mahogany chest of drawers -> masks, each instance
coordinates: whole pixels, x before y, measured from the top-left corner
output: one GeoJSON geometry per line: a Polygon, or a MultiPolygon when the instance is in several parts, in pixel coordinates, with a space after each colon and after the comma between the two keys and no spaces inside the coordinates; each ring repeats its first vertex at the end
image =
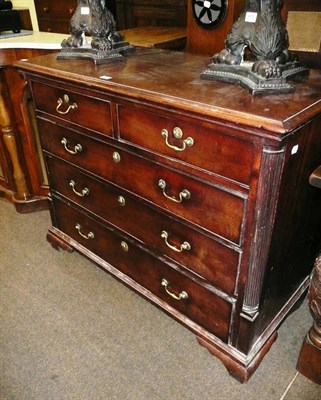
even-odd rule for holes
{"type": "Polygon", "coordinates": [[[312,71],[309,79],[298,84],[295,94],[261,97],[253,97],[240,87],[220,82],[202,81],[198,76],[209,60],[200,56],[162,50],[138,50],[125,61],[96,67],[88,61],[58,61],[54,54],[16,63],[28,81],[32,92],[49,180],[52,224],[47,237],[54,247],[79,251],[190,329],[197,337],[198,341],[224,362],[229,372],[243,382],[251,376],[276,338],[278,326],[299,302],[308,286],[310,273],[315,256],[320,246],[321,192],[309,184],[309,176],[321,163],[321,72],[312,71]]]}

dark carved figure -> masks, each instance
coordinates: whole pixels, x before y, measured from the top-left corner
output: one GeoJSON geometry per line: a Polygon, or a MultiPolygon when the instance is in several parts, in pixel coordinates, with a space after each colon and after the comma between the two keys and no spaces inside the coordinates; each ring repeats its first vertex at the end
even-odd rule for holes
{"type": "Polygon", "coordinates": [[[280,11],[282,0],[247,0],[245,9],[238,20],[233,25],[229,34],[226,39],[226,48],[219,53],[214,55],[213,59],[213,63],[240,64],[243,58],[245,47],[249,48],[255,61],[253,65],[252,70],[264,77],[276,77],[281,75],[280,64],[284,64],[295,59],[288,51],[288,35],[284,24],[281,18],[280,11]]]}
{"type": "Polygon", "coordinates": [[[88,58],[97,63],[103,63],[118,60],[123,58],[122,54],[133,51],[134,47],[128,44],[122,34],[116,30],[116,23],[112,14],[106,6],[106,0],[78,0],[78,4],[70,22],[70,36],[61,43],[62,49],[58,57],[59,59],[82,58],[88,58]],[[91,41],[89,46],[87,42],[86,36],[91,36],[91,41]]]}
{"type": "Polygon", "coordinates": [[[70,37],[62,42],[62,47],[82,47],[85,43],[84,35],[92,36],[91,47],[98,50],[112,50],[112,43],[124,41],[124,39],[120,33],[116,31],[116,23],[112,14],[106,6],[106,0],[79,0],[77,7],[70,22],[70,37]]]}
{"type": "Polygon", "coordinates": [[[311,341],[316,347],[321,348],[321,256],[319,256],[315,263],[315,268],[314,272],[312,276],[310,288],[309,293],[309,303],[311,314],[314,320],[314,326],[310,329],[309,334],[311,341]]]}
{"type": "Polygon", "coordinates": [[[306,77],[309,73],[308,69],[300,65],[295,55],[288,50],[289,46],[288,35],[286,28],[282,20],[280,10],[283,0],[247,0],[243,12],[239,18],[233,25],[225,41],[225,48],[213,56],[208,69],[202,72],[201,77],[205,79],[221,80],[243,85],[253,94],[267,93],[272,94],[294,92],[294,86],[288,83],[288,80],[299,80],[306,77]],[[251,57],[244,57],[244,54],[248,55],[251,57]]]}

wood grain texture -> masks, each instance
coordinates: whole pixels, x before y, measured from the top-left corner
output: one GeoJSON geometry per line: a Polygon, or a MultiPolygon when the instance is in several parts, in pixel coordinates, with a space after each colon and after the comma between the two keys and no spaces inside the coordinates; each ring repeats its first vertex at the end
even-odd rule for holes
{"type": "Polygon", "coordinates": [[[23,70],[37,72],[47,75],[48,78],[53,77],[62,79],[67,78],[69,82],[79,83],[79,72],[84,80],[84,87],[104,90],[137,99],[144,99],[169,108],[179,103],[181,112],[210,117],[222,122],[236,123],[249,127],[258,128],[258,136],[261,129],[269,130],[272,138],[286,133],[317,115],[321,109],[320,88],[319,84],[321,71],[312,71],[309,79],[298,83],[294,94],[254,97],[247,93],[237,85],[201,80],[199,75],[209,62],[208,57],[191,55],[193,54],[158,50],[139,49],[136,54],[127,58],[125,62],[96,67],[87,61],[58,61],[55,54],[33,59],[32,62],[18,62],[16,65],[23,70]],[[112,79],[103,80],[104,75],[112,79]]]}

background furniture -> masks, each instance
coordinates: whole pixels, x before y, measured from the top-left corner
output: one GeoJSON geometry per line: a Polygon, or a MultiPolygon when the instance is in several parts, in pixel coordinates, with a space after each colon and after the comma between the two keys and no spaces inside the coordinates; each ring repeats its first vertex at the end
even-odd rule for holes
{"type": "Polygon", "coordinates": [[[315,263],[315,267],[313,271],[309,292],[309,305],[312,317],[313,317],[313,324],[306,336],[299,355],[297,366],[297,370],[302,374],[314,382],[321,385],[321,257],[318,257],[315,263]]]}
{"type": "Polygon", "coordinates": [[[51,52],[56,52],[64,36],[58,34],[38,33],[32,35],[0,40],[0,100],[1,104],[0,111],[0,196],[4,197],[13,202],[18,212],[30,212],[48,207],[47,195],[49,191],[35,123],[34,110],[26,82],[12,65],[16,60],[30,58],[51,52]]]}
{"type": "MultiPolygon", "coordinates": [[[[314,269],[311,277],[311,281],[309,291],[309,306],[313,320],[313,324],[306,336],[302,346],[297,365],[297,370],[302,374],[314,382],[321,385],[321,255],[319,255],[316,260],[314,265],[314,269]]],[[[310,184],[321,190],[321,165],[310,175],[310,184]]]]}
{"type": "Polygon", "coordinates": [[[72,16],[76,8],[78,1],[76,0],[53,1],[51,0],[34,0],[38,22],[40,32],[41,31],[48,32],[65,33],[69,33],[69,23],[72,16]]]}
{"type": "Polygon", "coordinates": [[[282,10],[282,17],[286,24],[288,30],[290,42],[290,47],[298,56],[300,61],[312,68],[321,69],[321,2],[318,0],[305,1],[305,2],[298,0],[285,0],[282,10]]]}
{"type": "Polygon", "coordinates": [[[152,0],[148,1],[142,0],[116,0],[116,18],[118,25],[118,29],[125,29],[144,26],[156,26],[179,27],[186,27],[187,4],[187,0],[152,0]]]}
{"type": "Polygon", "coordinates": [[[254,97],[238,86],[226,83],[202,81],[199,77],[209,58],[182,52],[170,52],[158,49],[140,49],[123,63],[97,66],[85,61],[58,62],[54,54],[15,64],[25,74],[33,94],[40,134],[50,181],[52,226],[48,232],[48,240],[56,247],[79,251],[193,331],[202,345],[223,361],[229,371],[241,381],[249,379],[276,338],[278,326],[302,298],[309,283],[309,275],[320,243],[321,191],[309,185],[309,176],[321,163],[321,73],[313,70],[309,79],[297,84],[296,93],[280,96],[254,97]]]}
{"type": "MultiPolygon", "coordinates": [[[[186,27],[186,6],[187,0],[152,0],[148,1],[142,0],[112,0],[108,2],[108,7],[113,14],[117,22],[117,29],[121,30],[135,27],[148,26],[186,27]]],[[[77,0],[68,0],[61,2],[54,2],[50,0],[35,0],[35,4],[39,27],[40,31],[67,33],[69,32],[69,22],[77,5],[77,0]]]]}
{"type": "Polygon", "coordinates": [[[228,0],[227,13],[221,24],[214,28],[208,29],[199,26],[194,17],[191,6],[191,0],[188,1],[187,20],[187,45],[186,50],[193,53],[211,56],[215,53],[218,52],[224,48],[224,43],[227,35],[233,23],[240,15],[243,10],[245,2],[244,0],[228,0]]]}
{"type": "Polygon", "coordinates": [[[18,151],[16,138],[15,138],[13,125],[8,108],[6,98],[7,100],[8,95],[3,78],[1,73],[0,78],[0,125],[1,129],[0,144],[0,181],[1,185],[0,190],[1,195],[6,195],[7,198],[11,199],[13,193],[16,193],[15,199],[18,201],[26,201],[29,196],[27,185],[18,156],[18,151]]]}
{"type": "Polygon", "coordinates": [[[144,27],[139,27],[127,29],[121,31],[125,36],[126,40],[131,44],[135,46],[158,48],[174,50],[183,50],[186,45],[186,28],[182,27],[171,27],[170,29],[166,27],[152,26],[148,26],[144,27]]]}
{"type": "MultiPolygon", "coordinates": [[[[117,29],[121,30],[135,27],[148,26],[186,27],[186,9],[187,0],[154,0],[148,1],[140,0],[112,0],[108,2],[108,7],[113,14],[117,22],[117,29]]],[[[36,9],[39,27],[40,31],[67,33],[69,32],[69,22],[77,5],[77,0],[69,0],[62,2],[53,2],[49,0],[35,0],[36,9]]]]}

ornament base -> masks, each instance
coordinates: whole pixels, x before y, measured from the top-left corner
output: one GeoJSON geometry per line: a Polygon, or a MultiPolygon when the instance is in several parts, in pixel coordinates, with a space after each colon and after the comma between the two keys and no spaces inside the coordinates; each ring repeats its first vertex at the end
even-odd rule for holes
{"type": "Polygon", "coordinates": [[[231,65],[211,63],[201,74],[201,78],[211,80],[223,81],[240,85],[249,91],[252,95],[273,94],[291,93],[295,91],[295,86],[288,81],[299,81],[308,77],[309,73],[309,69],[301,65],[297,62],[293,62],[280,66],[281,70],[281,76],[268,78],[265,78],[256,73],[251,70],[253,63],[251,62],[245,62],[239,65],[231,65]]]}

